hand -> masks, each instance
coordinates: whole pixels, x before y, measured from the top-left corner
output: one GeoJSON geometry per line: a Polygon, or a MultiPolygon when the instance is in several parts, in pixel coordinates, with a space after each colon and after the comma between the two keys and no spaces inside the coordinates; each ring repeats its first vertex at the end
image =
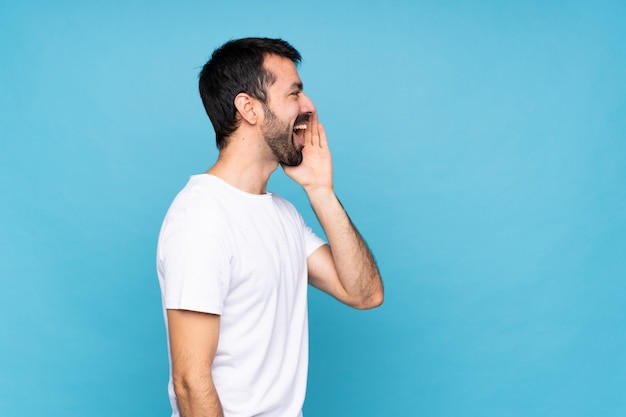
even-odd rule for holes
{"type": "Polygon", "coordinates": [[[303,159],[300,165],[291,167],[283,165],[283,169],[286,174],[304,188],[307,193],[320,189],[333,190],[332,173],[332,160],[325,131],[322,124],[318,122],[318,117],[317,113],[313,113],[309,119],[304,135],[305,144],[302,151],[303,159]]]}

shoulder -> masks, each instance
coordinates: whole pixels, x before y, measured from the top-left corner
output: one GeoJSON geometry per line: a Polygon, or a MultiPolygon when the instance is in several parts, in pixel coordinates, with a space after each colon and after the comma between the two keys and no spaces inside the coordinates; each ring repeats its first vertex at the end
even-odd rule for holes
{"type": "Polygon", "coordinates": [[[163,223],[163,228],[175,229],[191,227],[193,228],[202,227],[209,227],[212,229],[220,229],[224,223],[222,217],[228,212],[223,208],[222,197],[219,189],[212,183],[211,179],[206,176],[201,175],[191,176],[187,183],[179,193],[175,197],[168,210],[163,223]]]}
{"type": "Polygon", "coordinates": [[[180,257],[185,258],[195,250],[205,253],[207,248],[212,248],[214,253],[219,248],[228,248],[229,228],[232,222],[228,215],[228,211],[222,205],[219,191],[212,187],[210,183],[198,176],[192,176],[189,181],[177,195],[174,199],[164,218],[158,238],[157,251],[160,259],[165,260],[172,257],[180,257]]]}
{"type": "Polygon", "coordinates": [[[212,176],[200,174],[191,176],[187,183],[174,199],[170,207],[170,212],[175,212],[212,211],[220,212],[219,208],[228,197],[220,183],[212,176]]]}

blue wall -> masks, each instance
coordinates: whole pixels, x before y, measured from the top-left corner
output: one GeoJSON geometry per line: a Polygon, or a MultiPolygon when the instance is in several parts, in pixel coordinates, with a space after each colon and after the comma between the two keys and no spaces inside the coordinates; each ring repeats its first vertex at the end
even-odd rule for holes
{"type": "MultiPolygon", "coordinates": [[[[626,5],[623,1],[515,2],[482,1],[260,2],[36,1],[12,2],[0,1],[0,317],[0,416],[167,416],[167,356],[154,263],[156,238],[166,208],[189,175],[207,170],[216,156],[213,133],[196,92],[197,73],[213,49],[230,38],[245,36],[285,37],[305,55],[300,73],[327,129],[333,150],[338,194],[376,254],[386,285],[386,303],[378,310],[358,313],[311,289],[311,363],[306,417],[385,416],[626,416],[626,26],[626,5]]],[[[295,202],[312,224],[315,220],[301,191],[277,171],[270,188],[295,202]]]]}

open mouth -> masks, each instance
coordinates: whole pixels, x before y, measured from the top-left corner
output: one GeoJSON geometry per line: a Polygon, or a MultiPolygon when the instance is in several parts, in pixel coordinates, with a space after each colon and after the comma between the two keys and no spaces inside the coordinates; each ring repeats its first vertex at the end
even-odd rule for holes
{"type": "Polygon", "coordinates": [[[295,125],[293,129],[293,134],[295,143],[304,146],[305,141],[304,140],[304,133],[307,127],[307,123],[301,123],[296,125],[295,125]]]}

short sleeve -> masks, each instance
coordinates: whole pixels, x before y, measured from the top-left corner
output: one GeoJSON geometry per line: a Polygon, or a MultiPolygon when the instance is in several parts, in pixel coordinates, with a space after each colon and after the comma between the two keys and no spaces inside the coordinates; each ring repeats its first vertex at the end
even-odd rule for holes
{"type": "Polygon", "coordinates": [[[306,257],[310,256],[313,252],[321,246],[325,244],[326,242],[315,234],[309,226],[302,220],[306,257]]]}
{"type": "Polygon", "coordinates": [[[194,208],[169,218],[164,227],[160,244],[160,258],[163,281],[164,304],[166,309],[182,309],[217,314],[222,313],[230,279],[230,258],[222,229],[222,223],[210,211],[194,208]]]}

